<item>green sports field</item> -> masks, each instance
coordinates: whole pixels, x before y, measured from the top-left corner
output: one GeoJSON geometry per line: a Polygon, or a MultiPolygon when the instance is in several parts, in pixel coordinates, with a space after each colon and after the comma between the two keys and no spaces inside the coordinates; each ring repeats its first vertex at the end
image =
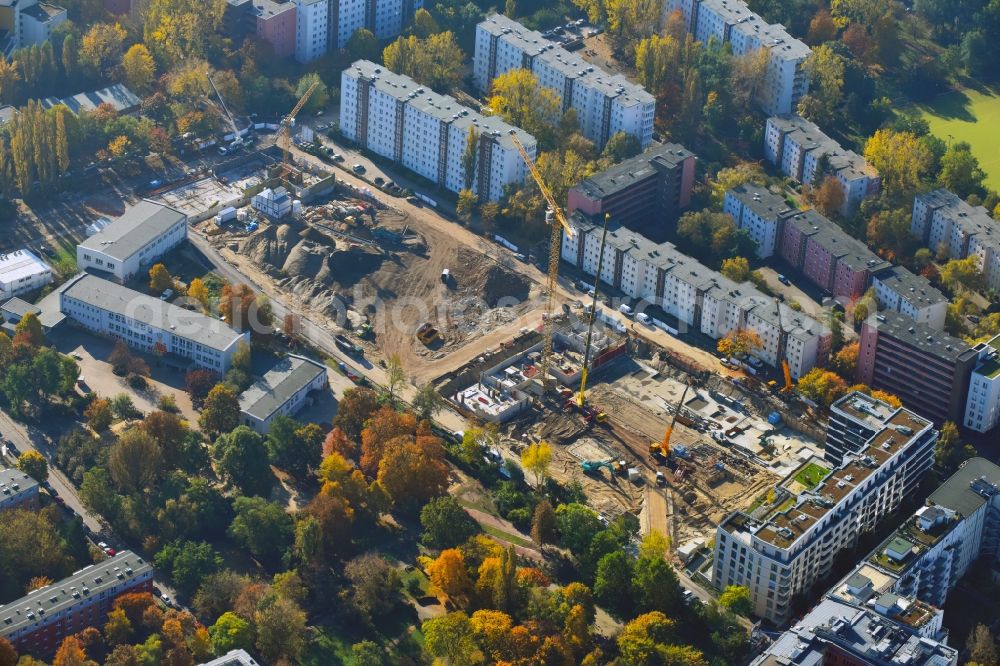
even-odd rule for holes
{"type": "Polygon", "coordinates": [[[920,111],[929,123],[932,133],[945,141],[965,141],[969,143],[982,168],[987,174],[986,185],[995,190],[1000,190],[1000,93],[984,93],[969,89],[942,94],[927,104],[920,105],[920,111]]]}

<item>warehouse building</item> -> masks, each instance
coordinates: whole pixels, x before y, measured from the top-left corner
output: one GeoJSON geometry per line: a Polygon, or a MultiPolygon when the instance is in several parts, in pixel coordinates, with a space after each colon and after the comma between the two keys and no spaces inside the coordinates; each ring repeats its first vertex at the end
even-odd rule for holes
{"type": "Polygon", "coordinates": [[[0,255],[0,302],[41,288],[51,283],[53,278],[51,267],[30,250],[22,249],[0,255]]]}

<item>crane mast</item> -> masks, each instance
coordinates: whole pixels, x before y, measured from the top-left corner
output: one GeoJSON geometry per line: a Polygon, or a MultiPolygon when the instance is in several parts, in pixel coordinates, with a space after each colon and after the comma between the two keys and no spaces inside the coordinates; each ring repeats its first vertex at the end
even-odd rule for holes
{"type": "Polygon", "coordinates": [[[315,81],[305,92],[299,99],[297,103],[290,113],[282,119],[280,127],[277,134],[275,143],[282,149],[284,164],[291,165],[291,154],[290,149],[291,139],[290,137],[292,124],[294,123],[295,118],[308,101],[312,94],[319,85],[320,81],[315,81]]]}
{"type": "Polygon", "coordinates": [[[677,419],[680,412],[683,407],[686,396],[692,384],[687,383],[680,399],[675,409],[670,422],[665,432],[661,442],[658,444],[654,443],[650,445],[650,452],[654,454],[659,454],[665,459],[669,457],[671,449],[670,442],[677,419]]]}
{"type": "Polygon", "coordinates": [[[784,379],[784,385],[781,389],[781,393],[787,393],[794,388],[789,365],[787,361],[785,352],[786,350],[787,342],[783,325],[780,305],[780,301],[776,298],[775,300],[779,330],[779,335],[777,351],[778,360],[780,361],[784,379]]]}
{"type": "Polygon", "coordinates": [[[585,404],[585,392],[588,375],[589,359],[594,323],[596,319],[596,312],[598,297],[598,286],[602,270],[610,213],[605,213],[604,222],[600,247],[590,315],[585,345],[581,376],[581,381],[577,399],[577,406],[582,408],[585,404]]]}
{"type": "Polygon", "coordinates": [[[545,183],[533,160],[517,137],[515,131],[511,130],[510,137],[527,167],[532,178],[539,188],[554,218],[551,227],[546,292],[545,314],[541,371],[543,386],[546,391],[551,387],[548,372],[552,352],[554,328],[553,314],[555,297],[558,283],[558,272],[563,231],[570,239],[575,235],[561,208],[556,202],[551,192],[545,183]]]}

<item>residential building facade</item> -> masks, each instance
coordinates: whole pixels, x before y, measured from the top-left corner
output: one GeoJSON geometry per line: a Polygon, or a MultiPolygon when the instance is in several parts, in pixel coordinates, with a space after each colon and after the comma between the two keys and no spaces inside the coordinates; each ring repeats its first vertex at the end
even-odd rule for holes
{"type": "Polygon", "coordinates": [[[297,7],[295,3],[289,2],[280,3],[273,0],[253,0],[252,7],[254,14],[256,35],[270,44],[274,51],[276,57],[283,58],[296,54],[298,25],[297,16],[297,7]]]}
{"type": "Polygon", "coordinates": [[[540,85],[551,89],[559,99],[562,113],[575,108],[581,132],[601,150],[610,137],[620,131],[635,136],[645,149],[652,141],[655,100],[645,89],[620,75],[612,76],[547,39],[539,32],[530,30],[506,16],[495,13],[477,25],[473,71],[473,78],[478,89],[484,93],[488,91],[494,78],[513,69],[528,69],[534,73],[540,85]]]}
{"type": "Polygon", "coordinates": [[[773,256],[779,247],[784,218],[795,213],[797,209],[789,206],[782,197],[771,192],[767,188],[747,183],[727,191],[724,201],[723,211],[732,217],[737,227],[747,231],[750,237],[757,245],[756,255],[760,258],[767,258],[773,256]]]}
{"type": "MultiPolygon", "coordinates": [[[[802,313],[794,311],[760,292],[750,283],[738,284],[681,253],[670,243],[656,243],[612,220],[609,227],[599,279],[629,296],[660,308],[683,324],[716,339],[735,329],[748,328],[757,332],[765,345],[754,354],[774,368],[780,365],[780,352],[784,349],[793,377],[798,378],[818,364],[824,363],[829,353],[831,337],[829,329],[802,313]]],[[[562,234],[561,258],[590,275],[597,275],[601,242],[603,221],[592,220],[578,211],[568,218],[575,235],[562,234]]]]}
{"type": "Polygon", "coordinates": [[[938,425],[948,420],[963,423],[971,374],[978,363],[979,353],[965,342],[891,311],[885,311],[869,318],[862,324],[856,378],[858,382],[896,395],[909,407],[930,418],[938,425]]]}
{"type": "Polygon", "coordinates": [[[899,266],[892,266],[876,273],[872,276],[871,285],[874,289],[877,302],[880,308],[895,311],[934,330],[940,330],[944,328],[948,299],[925,278],[899,266]]]}
{"type": "Polygon", "coordinates": [[[278,361],[239,396],[242,423],[257,432],[266,435],[274,419],[279,415],[292,416],[302,409],[309,401],[309,395],[328,386],[326,366],[299,355],[290,354],[278,361]]]}
{"type": "Polygon", "coordinates": [[[150,564],[130,551],[123,551],[102,562],[86,567],[59,581],[37,589],[18,599],[0,607],[0,636],[6,639],[22,654],[45,655],[54,653],[65,637],[78,633],[88,627],[102,627],[116,599],[125,593],[152,592],[154,570],[150,564]]]}
{"type": "Polygon", "coordinates": [[[138,350],[186,359],[194,365],[223,374],[229,369],[232,358],[240,343],[250,345],[250,331],[239,333],[221,320],[188,310],[95,276],[84,273],[74,277],[60,293],[60,311],[79,325],[96,333],[120,340],[138,350]]]}
{"type": "Polygon", "coordinates": [[[694,180],[696,159],[695,155],[678,144],[662,144],[651,147],[639,155],[626,160],[582,181],[567,193],[567,214],[579,209],[587,215],[600,217],[607,214],[649,237],[658,237],[668,232],[668,223],[675,222],[681,210],[689,205],[694,180]]]}
{"type": "Polygon", "coordinates": [[[8,60],[18,50],[48,41],[53,29],[68,19],[67,10],[55,5],[34,0],[8,0],[0,4],[0,54],[8,60]]]}
{"type": "Polygon", "coordinates": [[[1000,335],[988,341],[978,343],[974,348],[978,355],[978,361],[971,375],[963,422],[966,428],[979,432],[988,432],[1000,424],[1000,335]]]}
{"type": "Polygon", "coordinates": [[[949,190],[939,189],[915,197],[911,220],[911,233],[920,238],[927,247],[952,259],[961,259],[976,254],[987,288],[1000,292],[1000,227],[983,206],[971,206],[949,190]]]}
{"type": "Polygon", "coordinates": [[[881,180],[877,172],[863,157],[852,151],[844,149],[835,141],[822,132],[815,124],[799,116],[786,113],[770,117],[767,122],[764,137],[766,158],[786,175],[799,182],[816,186],[827,174],[836,178],[844,195],[839,213],[845,216],[853,214],[865,198],[877,194],[881,188],[881,180]]]}
{"type": "Polygon", "coordinates": [[[669,0],[665,3],[667,12],[679,11],[683,16],[686,29],[699,41],[708,43],[709,39],[730,44],[734,55],[743,56],[764,48],[768,50],[768,65],[761,88],[756,93],[756,102],[765,113],[774,114],[791,113],[808,90],[808,77],[802,66],[812,51],[802,42],[791,36],[781,24],[769,24],[749,9],[743,0],[669,0]]]}
{"type": "Polygon", "coordinates": [[[106,274],[123,283],[148,270],[153,263],[167,252],[187,240],[187,215],[175,209],[149,200],[144,200],[126,210],[125,214],[94,235],[87,238],[77,245],[77,265],[82,270],[91,270],[106,274]]]}
{"type": "Polygon", "coordinates": [[[458,192],[468,187],[483,201],[497,201],[504,195],[504,186],[523,182],[528,175],[526,167],[511,137],[514,133],[529,155],[534,156],[537,143],[531,135],[506,123],[494,116],[484,116],[460,104],[452,97],[434,93],[408,77],[396,74],[370,61],[358,60],[342,73],[340,121],[341,133],[360,146],[397,163],[452,192],[458,192]],[[478,136],[478,151],[472,173],[465,172],[463,157],[470,132],[478,136]]]}
{"type": "Polygon", "coordinates": [[[296,39],[295,56],[296,60],[302,63],[309,63],[324,55],[327,51],[329,10],[330,0],[293,0],[296,8],[296,39]]]}
{"type": "MultiPolygon", "coordinates": [[[[829,472],[813,487],[789,496],[784,487],[776,502],[766,502],[751,514],[737,512],[726,517],[717,529],[714,554],[713,583],[719,590],[731,584],[749,588],[755,614],[779,625],[788,621],[792,613],[792,597],[809,589],[812,584],[830,572],[836,555],[844,549],[855,546],[860,535],[871,531],[882,518],[897,508],[903,497],[915,490],[923,474],[932,465],[934,448],[938,435],[929,421],[905,409],[896,409],[857,454],[845,457],[843,463],[829,472]],[[790,509],[785,497],[794,499],[790,509]]],[[[861,394],[851,393],[848,399],[861,394]]]]}
{"type": "Polygon", "coordinates": [[[26,509],[36,509],[40,506],[39,493],[39,485],[37,481],[20,470],[11,468],[0,468],[0,511],[17,508],[26,509]]]}
{"type": "Polygon", "coordinates": [[[834,296],[848,302],[861,296],[869,286],[872,275],[892,265],[871,252],[864,243],[848,235],[837,225],[814,210],[806,210],[793,213],[782,218],[783,226],[780,248],[783,259],[812,282],[834,296]]]}
{"type": "Polygon", "coordinates": [[[50,266],[29,249],[22,249],[6,254],[0,254],[0,300],[4,300],[39,289],[51,283],[53,278],[50,266]]]}

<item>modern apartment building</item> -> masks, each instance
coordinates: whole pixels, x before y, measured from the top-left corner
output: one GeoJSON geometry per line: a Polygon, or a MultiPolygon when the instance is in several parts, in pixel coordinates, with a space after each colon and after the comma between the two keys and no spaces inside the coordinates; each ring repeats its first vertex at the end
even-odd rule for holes
{"type": "Polygon", "coordinates": [[[302,63],[309,63],[326,54],[328,39],[328,25],[330,4],[331,0],[293,0],[296,8],[296,37],[295,56],[296,60],[302,63]]]}
{"type": "Polygon", "coordinates": [[[626,160],[582,181],[568,192],[567,213],[578,210],[590,216],[602,217],[607,214],[631,228],[653,238],[662,237],[679,215],[681,210],[689,205],[694,178],[696,156],[678,144],[654,145],[638,156],[626,160]]]}
{"type": "Polygon", "coordinates": [[[846,302],[861,296],[867,289],[873,275],[882,270],[889,268],[891,264],[876,255],[863,243],[847,234],[837,225],[814,210],[805,210],[783,217],[783,230],[780,245],[782,258],[816,285],[846,302]]]}
{"type": "Polygon", "coordinates": [[[769,53],[768,67],[761,89],[756,92],[756,102],[765,113],[772,114],[792,113],[808,89],[808,77],[802,66],[812,51],[802,42],[791,36],[781,24],[769,24],[749,9],[743,0],[669,0],[665,3],[667,12],[680,11],[688,31],[699,41],[706,42],[714,38],[717,42],[730,44],[734,56],[744,56],[765,47],[769,53]]]}
{"type": "Polygon", "coordinates": [[[746,230],[751,238],[757,245],[756,255],[760,258],[767,258],[774,255],[779,246],[784,218],[798,211],[789,206],[782,197],[771,192],[767,188],[748,183],[729,190],[725,195],[723,211],[731,216],[738,228],[746,230]]]}
{"type": "Polygon", "coordinates": [[[39,289],[52,282],[52,271],[49,265],[28,249],[23,249],[0,255],[0,300],[4,301],[15,296],[39,289]]]}
{"type": "Polygon", "coordinates": [[[497,201],[502,197],[505,185],[523,182],[527,176],[527,169],[511,137],[515,133],[529,155],[535,155],[536,141],[531,135],[506,123],[494,116],[484,116],[460,104],[452,97],[434,93],[406,76],[398,75],[370,61],[358,60],[342,72],[340,120],[341,132],[360,146],[389,159],[452,192],[458,192],[467,187],[467,176],[471,175],[471,188],[481,201],[497,201]],[[463,164],[463,156],[470,131],[478,135],[478,153],[473,173],[467,174],[463,164]]]}
{"type": "Polygon", "coordinates": [[[17,508],[28,509],[37,509],[39,505],[39,484],[35,479],[17,469],[9,468],[0,468],[0,511],[17,508]]]}
{"type": "Polygon", "coordinates": [[[299,355],[290,354],[278,361],[239,396],[242,423],[259,433],[266,435],[274,419],[279,415],[292,416],[309,403],[309,395],[328,386],[326,368],[322,364],[299,355]]]}
{"type": "MultiPolygon", "coordinates": [[[[882,518],[896,509],[904,496],[914,491],[922,475],[932,465],[934,448],[938,435],[929,421],[903,408],[894,411],[857,454],[845,457],[843,463],[832,470],[814,487],[793,493],[788,483],[775,489],[775,502],[766,502],[751,513],[736,512],[723,520],[716,532],[713,573],[713,583],[719,590],[729,585],[742,585],[749,588],[755,614],[779,625],[789,621],[792,611],[792,598],[829,573],[836,555],[844,549],[854,547],[860,535],[872,530],[882,518]]],[[[848,401],[861,394],[853,393],[847,396],[848,401]]]]}
{"type": "Polygon", "coordinates": [[[67,20],[68,15],[66,9],[55,5],[34,0],[7,0],[0,3],[0,55],[8,59],[18,50],[47,41],[56,27],[67,20]]]}
{"type": "Polygon", "coordinates": [[[94,235],[87,238],[77,245],[77,265],[82,270],[89,270],[108,275],[120,282],[127,282],[140,273],[148,270],[153,263],[171,249],[187,240],[187,215],[175,209],[149,200],[144,200],[126,210],[125,214],[94,235]]]}
{"type": "MultiPolygon", "coordinates": [[[[779,366],[779,350],[784,349],[793,377],[799,378],[828,356],[831,340],[830,331],[818,322],[767,297],[749,283],[738,284],[681,253],[670,243],[656,243],[612,220],[609,227],[599,279],[631,297],[661,308],[668,316],[717,340],[736,328],[755,329],[765,346],[754,354],[772,366],[779,366]]],[[[576,232],[572,238],[563,233],[561,253],[562,259],[591,275],[596,275],[602,236],[602,225],[578,212],[570,216],[569,222],[576,232]]]]}
{"type": "Polygon", "coordinates": [[[886,311],[869,318],[862,325],[856,378],[858,382],[897,395],[907,407],[927,416],[939,424],[948,420],[963,424],[971,374],[979,362],[979,353],[965,342],[891,311],[886,311]]]}
{"type": "Polygon", "coordinates": [[[841,465],[846,455],[859,455],[867,446],[868,441],[883,428],[897,409],[884,402],[861,393],[856,392],[839,399],[831,405],[824,451],[825,460],[835,465],[841,465]]]}
{"type": "Polygon", "coordinates": [[[0,607],[0,637],[7,639],[21,654],[46,655],[54,653],[65,637],[77,633],[90,626],[102,627],[116,599],[126,593],[151,592],[154,572],[150,564],[130,551],[123,551],[102,562],[86,567],[66,578],[38,589],[18,599],[0,607]]]}
{"type": "Polygon", "coordinates": [[[592,141],[600,150],[612,135],[620,131],[635,136],[645,149],[652,141],[655,100],[645,89],[620,75],[612,76],[544,37],[541,33],[528,29],[506,16],[494,14],[477,25],[473,77],[478,89],[485,93],[496,76],[515,69],[529,69],[537,76],[539,85],[552,89],[561,102],[563,112],[575,108],[582,134],[592,141]]]}
{"type": "Polygon", "coordinates": [[[141,351],[162,354],[168,359],[179,359],[173,363],[179,366],[191,364],[223,374],[229,369],[231,360],[240,343],[250,344],[250,331],[239,333],[221,320],[174,305],[89,274],[83,273],[72,279],[59,293],[60,311],[81,326],[94,332],[121,341],[141,351]]]}
{"type": "Polygon", "coordinates": [[[839,212],[845,216],[853,214],[865,198],[878,193],[881,187],[881,180],[877,172],[863,157],[852,151],[842,148],[839,143],[827,136],[813,123],[797,115],[784,114],[770,117],[767,122],[764,137],[766,158],[780,169],[782,173],[801,183],[816,185],[827,175],[835,176],[845,196],[839,212]]]}
{"type": "Polygon", "coordinates": [[[966,428],[979,432],[988,432],[1000,424],[1000,335],[988,341],[979,343],[973,348],[978,354],[978,362],[971,376],[963,423],[966,428]]]}
{"type": "Polygon", "coordinates": [[[958,259],[973,255],[977,256],[988,288],[1000,292],[1000,226],[983,206],[971,206],[949,190],[939,189],[915,197],[911,221],[911,233],[917,236],[933,251],[940,252],[953,259],[958,259]]]}
{"type": "Polygon", "coordinates": [[[869,605],[847,603],[831,597],[822,600],[791,628],[784,632],[760,655],[751,662],[751,666],[817,666],[821,664],[835,664],[845,666],[867,666],[875,663],[881,666],[957,666],[960,652],[932,634],[936,628],[939,635],[943,611],[921,602],[885,594],[873,600],[869,605]]]}
{"type": "Polygon", "coordinates": [[[899,266],[891,266],[872,275],[871,285],[875,290],[876,299],[880,308],[895,311],[934,330],[943,330],[949,300],[925,278],[899,266]]]}

